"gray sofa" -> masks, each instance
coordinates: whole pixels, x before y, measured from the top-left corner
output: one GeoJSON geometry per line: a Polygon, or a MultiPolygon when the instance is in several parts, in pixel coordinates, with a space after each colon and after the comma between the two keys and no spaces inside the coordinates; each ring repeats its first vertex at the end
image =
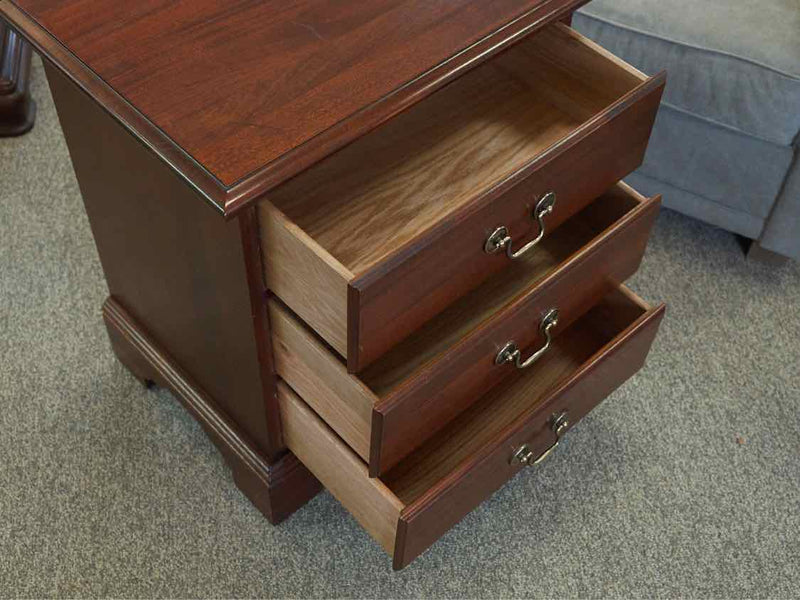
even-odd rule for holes
{"type": "Polygon", "coordinates": [[[800,0],[593,0],[574,16],[573,27],[647,73],[669,70],[667,88],[644,165],[627,180],[644,193],[663,193],[665,206],[758,241],[762,248],[800,260],[800,5],[800,0]]]}

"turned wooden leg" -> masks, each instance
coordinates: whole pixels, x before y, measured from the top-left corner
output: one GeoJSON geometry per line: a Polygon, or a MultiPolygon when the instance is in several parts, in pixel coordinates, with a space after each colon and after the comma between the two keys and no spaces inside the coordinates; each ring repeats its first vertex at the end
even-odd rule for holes
{"type": "Polygon", "coordinates": [[[103,315],[114,352],[120,360],[138,379],[147,384],[153,383],[170,389],[203,428],[220,451],[232,471],[234,483],[273,525],[281,522],[304,504],[320,491],[321,484],[294,455],[287,451],[270,464],[230,418],[221,411],[216,403],[188,377],[172,359],[153,343],[146,333],[112,297],[103,305],[103,315]]]}
{"type": "Polygon", "coordinates": [[[33,126],[36,108],[29,91],[31,55],[31,46],[26,42],[4,22],[0,20],[0,136],[14,136],[23,134],[30,130],[33,126]]]}

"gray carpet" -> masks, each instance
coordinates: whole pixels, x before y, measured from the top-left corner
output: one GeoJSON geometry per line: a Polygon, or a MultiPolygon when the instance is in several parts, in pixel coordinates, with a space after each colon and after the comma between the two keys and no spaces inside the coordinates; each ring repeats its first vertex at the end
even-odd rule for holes
{"type": "Polygon", "coordinates": [[[216,450],[168,392],[144,390],[112,356],[99,313],[106,287],[51,100],[37,62],[33,90],[41,108],[35,130],[23,138],[0,141],[0,501],[0,596],[448,597],[798,597],[800,591],[800,266],[774,268],[746,262],[733,236],[666,210],[659,217],[645,261],[630,286],[650,301],[666,301],[671,307],[646,368],[574,429],[553,458],[539,468],[524,471],[402,573],[393,573],[387,556],[327,492],[320,495],[278,528],[270,526],[236,489],[216,450]]]}

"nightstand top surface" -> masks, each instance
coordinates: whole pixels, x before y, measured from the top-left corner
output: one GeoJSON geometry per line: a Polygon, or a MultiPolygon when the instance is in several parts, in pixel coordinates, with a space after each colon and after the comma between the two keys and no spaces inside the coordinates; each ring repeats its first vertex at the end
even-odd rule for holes
{"type": "Polygon", "coordinates": [[[155,150],[179,155],[171,164],[223,211],[229,212],[368,131],[506,45],[584,1],[576,0],[311,0],[290,2],[279,0],[0,0],[0,11],[49,58],[121,120],[155,150]],[[194,163],[193,169],[180,167],[182,163],[194,163]],[[104,86],[107,96],[94,93],[104,86]],[[108,94],[117,100],[109,107],[108,94]]]}

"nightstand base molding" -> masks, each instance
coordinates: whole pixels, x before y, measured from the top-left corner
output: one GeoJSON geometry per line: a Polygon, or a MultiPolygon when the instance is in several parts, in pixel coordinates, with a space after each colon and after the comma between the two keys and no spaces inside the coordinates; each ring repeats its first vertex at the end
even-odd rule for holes
{"type": "Polygon", "coordinates": [[[122,363],[147,386],[154,384],[168,388],[201,425],[222,454],[232,471],[234,481],[239,488],[272,524],[278,524],[307,502],[321,489],[321,485],[293,454],[288,452],[271,464],[263,457],[208,395],[195,385],[173,360],[157,347],[143,330],[114,298],[108,298],[103,306],[103,315],[114,352],[122,363]]]}
{"type": "Polygon", "coordinates": [[[0,137],[8,137],[21,135],[29,131],[33,127],[36,110],[36,106],[30,96],[29,89],[31,54],[31,47],[15,32],[9,28],[4,22],[0,21],[0,137]]]}

